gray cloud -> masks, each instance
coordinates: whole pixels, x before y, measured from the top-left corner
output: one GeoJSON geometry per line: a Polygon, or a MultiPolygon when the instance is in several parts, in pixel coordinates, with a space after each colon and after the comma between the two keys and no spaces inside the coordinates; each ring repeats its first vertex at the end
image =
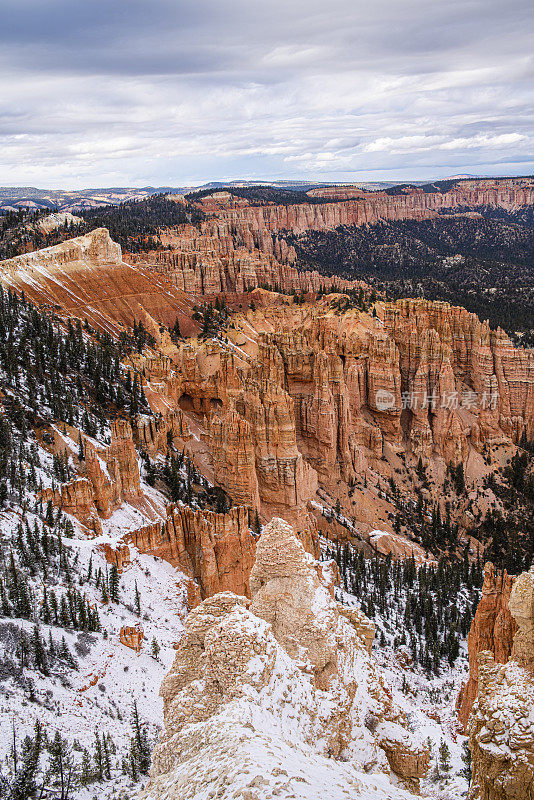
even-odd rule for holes
{"type": "Polygon", "coordinates": [[[532,132],[532,8],[526,0],[431,3],[421,0],[332,0],[327,4],[313,0],[275,0],[265,5],[256,0],[106,0],[0,1],[0,183],[50,186],[180,184],[213,179],[286,177],[343,180],[390,177],[403,179],[438,176],[460,171],[498,173],[534,171],[532,132]]]}

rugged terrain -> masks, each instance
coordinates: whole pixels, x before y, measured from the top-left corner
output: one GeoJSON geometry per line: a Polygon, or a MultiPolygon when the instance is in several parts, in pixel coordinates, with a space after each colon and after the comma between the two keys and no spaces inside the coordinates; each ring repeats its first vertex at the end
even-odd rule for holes
{"type": "MultiPolygon", "coordinates": [[[[191,191],[210,191],[230,185],[237,188],[250,187],[257,185],[299,192],[305,192],[309,187],[313,188],[324,185],[313,182],[276,181],[267,183],[242,180],[229,183],[212,182],[196,188],[184,186],[180,187],[120,187],[72,190],[60,190],[38,189],[34,187],[0,187],[0,210],[13,210],[21,208],[68,211],[104,207],[110,205],[117,205],[132,200],[141,200],[158,193],[175,193],[184,194],[191,191]]],[[[395,182],[364,182],[358,185],[368,189],[380,189],[395,185],[395,182]]]]}
{"type": "MultiPolygon", "coordinates": [[[[78,793],[92,784],[135,791],[135,781],[148,770],[148,752],[161,714],[155,692],[177,646],[174,664],[162,687],[166,727],[155,753],[147,796],[211,797],[317,796],[317,787],[336,786],[337,797],[459,796],[467,790],[461,745],[467,730],[474,759],[472,797],[482,788],[484,706],[480,688],[491,685],[481,651],[529,679],[529,613],[518,610],[510,577],[531,566],[533,540],[534,351],[515,347],[508,334],[459,306],[420,298],[389,299],[379,284],[329,273],[311,259],[303,271],[294,243],[308,232],[410,220],[435,221],[442,210],[489,207],[511,214],[532,207],[532,182],[526,178],[365,191],[358,187],[314,188],[301,203],[272,190],[243,188],[156,198],[75,218],[15,215],[3,229],[13,256],[0,262],[1,302],[0,382],[2,408],[0,497],[5,547],[0,587],[6,665],[2,714],[29,709],[16,738],[28,734],[44,708],[50,731],[63,730],[65,756],[34,734],[24,758],[39,744],[44,765],[66,758],[78,793]],[[130,725],[122,670],[130,670],[139,706],[130,725]],[[53,721],[72,708],[87,720],[80,729],[53,721]],[[113,742],[93,737],[104,719],[113,720],[113,742]],[[48,248],[34,249],[40,235],[51,237],[48,248]],[[484,558],[496,563],[481,579],[484,558]]],[[[17,779],[15,762],[5,746],[8,781],[17,779]]]]}

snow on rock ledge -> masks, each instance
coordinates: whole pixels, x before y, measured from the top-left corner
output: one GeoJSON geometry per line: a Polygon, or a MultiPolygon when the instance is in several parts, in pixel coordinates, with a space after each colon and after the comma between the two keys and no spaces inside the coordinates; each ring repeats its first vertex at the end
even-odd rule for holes
{"type": "Polygon", "coordinates": [[[474,704],[468,724],[469,742],[473,763],[472,778],[469,796],[470,800],[530,800],[534,795],[534,566],[515,580],[510,596],[509,607],[518,627],[514,640],[511,660],[504,664],[497,664],[491,651],[482,651],[478,656],[479,677],[477,698],[474,704]]]}
{"type": "Polygon", "coordinates": [[[37,280],[40,275],[53,274],[58,267],[68,264],[74,266],[88,262],[95,265],[103,263],[112,264],[120,264],[122,260],[122,248],[110,238],[109,231],[105,228],[98,228],[86,234],[38,251],[23,254],[13,258],[0,262],[0,271],[3,276],[16,276],[25,272],[28,276],[35,275],[37,280]]]}
{"type": "Polygon", "coordinates": [[[395,708],[368,649],[371,623],[362,615],[346,616],[332,598],[326,580],[335,573],[321,568],[303,548],[288,524],[276,518],[266,527],[258,543],[257,558],[251,577],[252,601],[225,591],[205,600],[189,614],[172,668],[160,687],[164,703],[164,733],[154,751],[150,782],[142,796],[146,800],[181,799],[264,800],[271,797],[313,799],[323,796],[336,800],[360,798],[391,800],[413,797],[390,774],[390,763],[409,767],[400,777],[405,786],[417,790],[419,778],[427,771],[428,753],[407,729],[402,713],[395,708]],[[397,741],[403,755],[396,758],[397,741]]]}

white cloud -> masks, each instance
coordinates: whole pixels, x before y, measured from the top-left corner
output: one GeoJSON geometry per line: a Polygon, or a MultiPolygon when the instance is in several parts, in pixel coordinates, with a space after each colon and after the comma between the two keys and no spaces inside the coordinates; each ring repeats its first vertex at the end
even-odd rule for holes
{"type": "Polygon", "coordinates": [[[195,4],[190,0],[118,1],[110,6],[95,0],[90,13],[63,0],[51,0],[43,17],[38,3],[32,15],[12,12],[0,31],[0,38],[9,36],[0,56],[0,182],[49,186],[175,184],[250,176],[328,179],[433,177],[459,171],[505,173],[509,162],[524,173],[534,169],[532,130],[532,64],[528,32],[532,9],[524,0],[512,0],[505,6],[497,0],[468,4],[454,0],[446,4],[429,4],[419,0],[376,0],[372,7],[360,0],[333,0],[327,9],[317,0],[274,0],[267,6],[231,0],[195,4]]]}

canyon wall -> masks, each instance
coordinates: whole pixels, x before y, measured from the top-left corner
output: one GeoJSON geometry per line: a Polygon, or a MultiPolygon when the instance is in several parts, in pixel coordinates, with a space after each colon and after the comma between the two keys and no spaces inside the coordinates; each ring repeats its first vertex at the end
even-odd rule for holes
{"type": "Polygon", "coordinates": [[[57,245],[0,262],[0,280],[5,287],[24,292],[27,298],[37,305],[51,307],[89,321],[94,328],[116,335],[126,326],[131,328],[136,320],[144,320],[145,313],[171,327],[178,317],[184,317],[184,295],[166,277],[123,262],[120,246],[113,241],[104,227],[57,245]]]}
{"type": "Polygon", "coordinates": [[[255,555],[255,540],[249,529],[248,508],[234,507],[226,514],[196,510],[183,506],[173,506],[166,520],[142,527],[126,534],[121,543],[134,545],[140,552],[152,554],[167,561],[197,583],[202,598],[211,596],[221,591],[231,591],[241,595],[250,595],[249,577],[255,555]]]}
{"type": "Polygon", "coordinates": [[[478,664],[479,654],[483,651],[491,652],[495,663],[506,663],[511,655],[514,636],[517,630],[517,625],[509,609],[509,601],[515,577],[507,575],[506,571],[497,574],[492,563],[486,563],[484,570],[484,580],[481,597],[467,638],[469,657],[469,677],[467,683],[463,685],[458,698],[457,709],[460,721],[465,730],[478,689],[478,664]]]}
{"type": "Polygon", "coordinates": [[[462,433],[468,415],[442,413],[453,411],[473,412],[477,418],[470,431],[471,441],[486,440],[501,432],[517,442],[524,432],[530,440],[534,435],[534,351],[514,348],[508,336],[500,328],[494,331],[475,315],[448,303],[405,299],[392,304],[379,304],[377,310],[386,330],[399,348],[402,388],[413,407],[423,411],[425,397],[437,413],[424,416],[432,418],[427,422],[418,420],[418,427],[430,428],[433,441],[441,441],[441,447],[465,454],[462,433]],[[452,391],[457,392],[453,403],[446,400],[452,391]]]}
{"type": "MultiPolygon", "coordinates": [[[[220,235],[230,234],[250,249],[254,247],[290,264],[294,259],[290,247],[282,245],[284,233],[300,234],[308,231],[333,229],[345,225],[361,225],[408,219],[421,220],[435,217],[440,211],[468,207],[493,206],[513,211],[521,207],[534,204],[534,181],[527,179],[506,179],[502,180],[480,180],[459,182],[446,192],[427,192],[411,186],[402,193],[369,192],[359,189],[351,191],[345,187],[333,187],[309,193],[311,197],[328,197],[338,201],[278,205],[272,204],[252,205],[227,193],[215,193],[202,198],[198,203],[207,212],[215,217],[220,235]]],[[[214,221],[208,220],[204,225],[213,229],[214,221]]]]}
{"type": "Polygon", "coordinates": [[[329,289],[335,286],[342,290],[365,287],[365,282],[322,275],[316,271],[299,270],[292,266],[296,260],[295,249],[287,245],[283,238],[266,236],[261,240],[261,249],[256,244],[253,236],[234,235],[232,228],[225,223],[209,221],[202,224],[200,230],[194,226],[184,225],[160,233],[160,239],[167,249],[138,254],[127,254],[127,260],[134,265],[149,268],[169,279],[178,289],[191,294],[214,296],[223,293],[238,295],[262,287],[266,287],[287,293],[294,292],[318,292],[321,288],[329,289]]]}
{"type": "Polygon", "coordinates": [[[134,425],[134,438],[137,446],[144,452],[153,458],[158,452],[165,454],[169,445],[173,445],[177,448],[181,446],[191,438],[187,421],[182,410],[178,408],[171,411],[166,409],[166,414],[146,419],[138,418],[134,425]]]}
{"type": "Polygon", "coordinates": [[[142,500],[138,459],[132,436],[131,424],[126,419],[113,419],[111,423],[111,444],[106,448],[97,449],[91,441],[80,433],[84,454],[85,476],[61,485],[58,489],[47,488],[42,491],[41,499],[44,504],[51,501],[53,505],[74,516],[83,524],[97,533],[102,529],[97,517],[107,519],[125,502],[136,503],[142,500]]]}
{"type": "Polygon", "coordinates": [[[510,661],[499,665],[491,651],[480,651],[478,658],[478,693],[468,723],[469,745],[472,755],[472,778],[468,796],[470,800],[530,800],[534,793],[534,721],[532,715],[534,704],[534,567],[516,579],[510,595],[509,608],[517,626],[510,661]]]}

